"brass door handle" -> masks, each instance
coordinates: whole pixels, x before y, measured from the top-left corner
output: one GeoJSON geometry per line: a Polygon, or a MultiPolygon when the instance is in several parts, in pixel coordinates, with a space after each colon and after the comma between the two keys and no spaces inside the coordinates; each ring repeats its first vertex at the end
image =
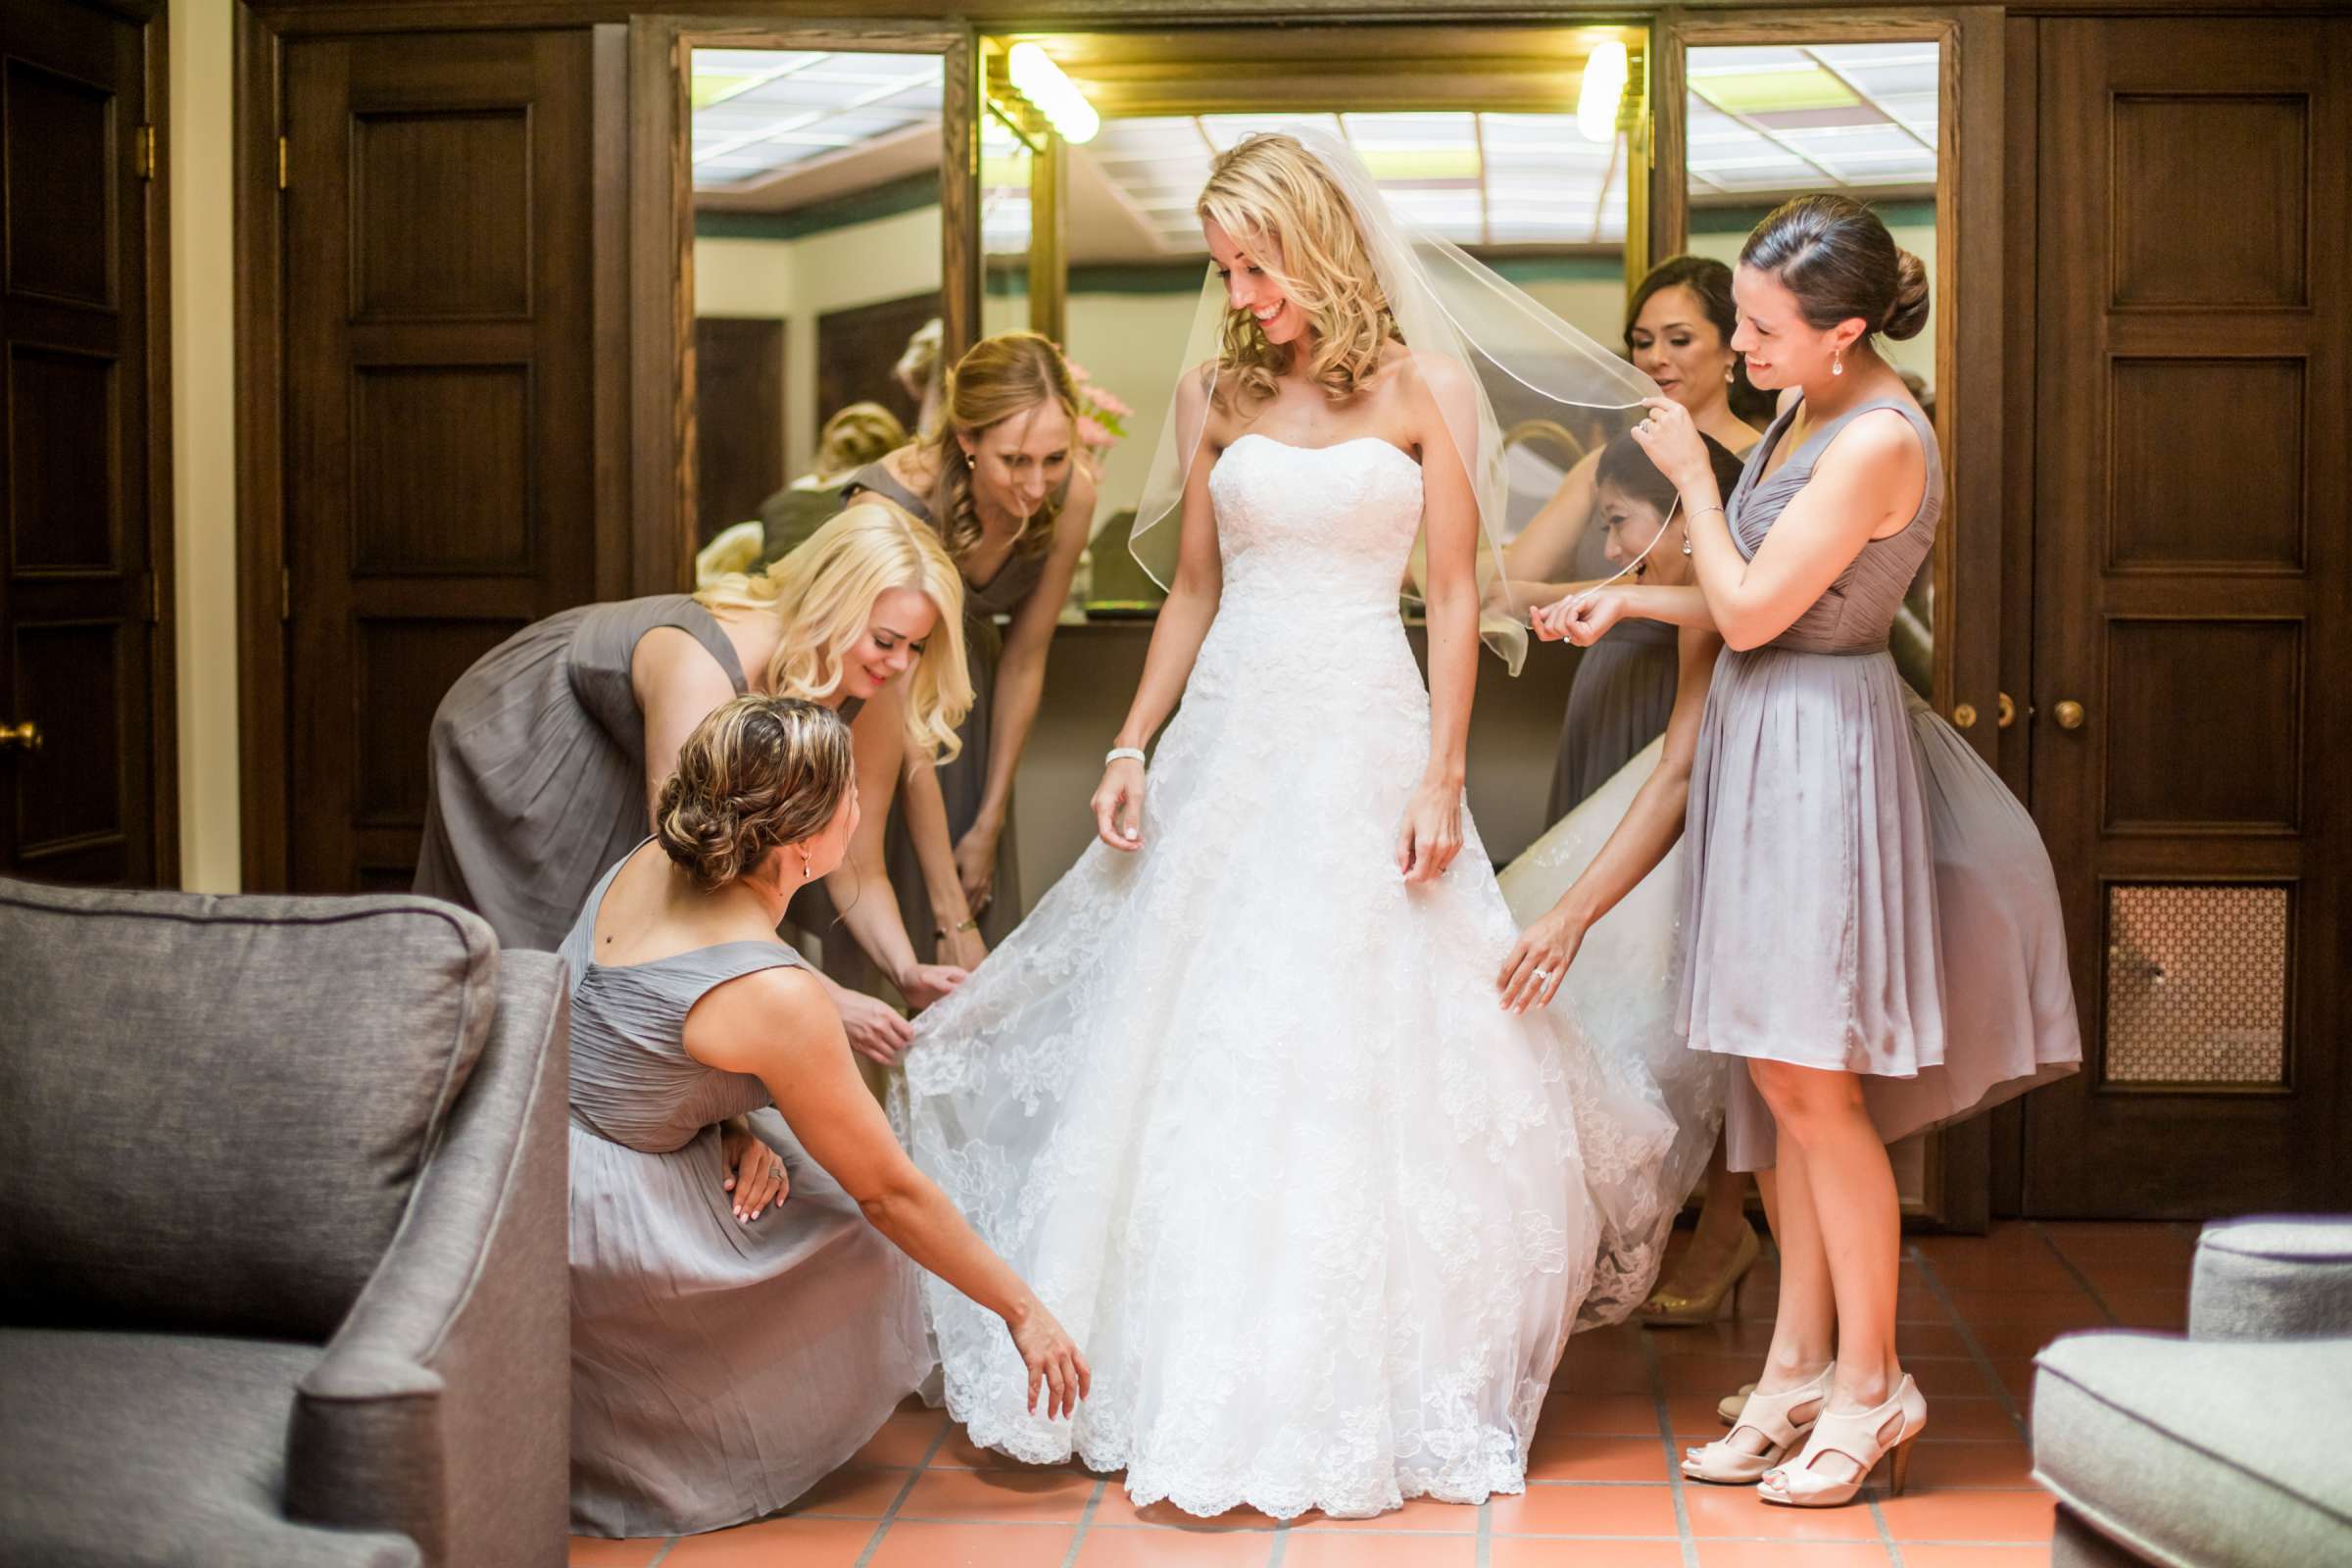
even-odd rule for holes
{"type": "Polygon", "coordinates": [[[2007,692],[1999,692],[1997,698],[1997,726],[2003,730],[2012,726],[2017,716],[2016,704],[2007,692]]]}
{"type": "Polygon", "coordinates": [[[2082,705],[2075,700],[2064,700],[2055,705],[2054,715],[2060,728],[2067,730],[2081,729],[2086,715],[2082,705]]]}
{"type": "Polygon", "coordinates": [[[1954,707],[1951,716],[1951,722],[1955,728],[1966,729],[1973,727],[1978,718],[1978,711],[1972,704],[1960,703],[1954,707]]]}
{"type": "Polygon", "coordinates": [[[27,752],[37,752],[42,748],[43,738],[37,723],[28,719],[15,725],[0,724],[0,751],[12,746],[19,747],[27,752]]]}

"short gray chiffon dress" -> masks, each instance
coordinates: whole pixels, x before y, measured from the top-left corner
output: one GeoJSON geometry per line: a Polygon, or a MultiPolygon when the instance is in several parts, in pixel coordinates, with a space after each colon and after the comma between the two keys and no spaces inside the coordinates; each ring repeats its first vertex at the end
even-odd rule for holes
{"type": "Polygon", "coordinates": [[[803,1151],[757,1077],[711,1069],[687,1056],[680,1040],[687,1013],[712,988],[752,972],[803,962],[791,950],[771,942],[732,942],[626,966],[594,961],[594,917],[619,863],[596,883],[561,951],[570,971],[569,1205],[572,1397],[571,1530],[587,1536],[637,1537],[710,1531],[782,1509],[856,1453],[931,1368],[915,1265],[869,1224],[855,1200],[803,1151]],[[787,1163],[788,1198],[749,1224],[735,1220],[722,1163],[720,1122],[739,1113],[787,1163]]]}
{"type": "Polygon", "coordinates": [[[481,658],[453,685],[436,710],[430,730],[426,817],[413,890],[472,908],[485,918],[507,948],[550,951],[564,939],[593,884],[648,834],[643,717],[634,694],[631,667],[637,642],[659,626],[682,628],[710,653],[740,694],[747,685],[734,647],[710,612],[688,595],[662,595],[575,608],[531,624],[481,658]]]}
{"type": "MultiPolygon", "coordinates": [[[[1872,398],[1815,429],[1770,477],[1760,477],[1794,415],[1784,412],[1753,450],[1727,507],[1735,542],[1751,560],[1835,435],[1862,413],[1891,408],[1911,423],[1928,455],[1928,484],[1918,513],[1902,531],[1869,543],[1813,606],[1771,644],[1718,656],[1695,756],[1685,833],[1685,947],[1677,1023],[1693,1050],[1858,1073],[1873,1121],[1886,1142],[1952,1122],[2078,1069],[2082,1051],[2059,900],[2047,854],[2027,811],[1977,753],[1904,685],[1887,651],[1888,630],[1909,582],[1932,547],[1944,494],[1934,429],[1907,399],[1872,398]]],[[[1737,1171],[1775,1164],[1774,1120],[1747,1074],[1734,1074],[1726,1119],[1727,1161],[1737,1171]]]]}
{"type": "MultiPolygon", "coordinates": [[[[1013,553],[984,586],[965,579],[964,647],[973,692],[972,708],[956,730],[963,748],[937,769],[953,844],[972,826],[985,793],[992,746],[995,678],[1004,644],[995,617],[1013,614],[1039,586],[1047,562],[1047,552],[1013,553]]],[[[902,810],[894,809],[887,837],[889,871],[917,958],[937,962],[930,894],[902,810]]],[[[1016,840],[1009,812],[999,845],[991,902],[979,914],[981,936],[992,949],[1019,922],[1022,907],[1016,840]]],[[[880,462],[858,470],[843,487],[845,501],[862,491],[881,496],[936,529],[929,500],[910,491],[880,462]]]]}

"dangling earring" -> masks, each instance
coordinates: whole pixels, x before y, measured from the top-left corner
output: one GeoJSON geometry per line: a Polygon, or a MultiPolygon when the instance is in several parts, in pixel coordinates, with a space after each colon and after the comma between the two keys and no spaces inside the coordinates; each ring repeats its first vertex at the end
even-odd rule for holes
{"type": "Polygon", "coordinates": [[[1842,375],[1842,351],[1841,347],[1834,351],[1834,359],[1833,375],[1842,375]]]}
{"type": "Polygon", "coordinates": [[[1681,547],[1681,554],[1687,558],[1692,555],[1692,546],[1687,522],[1683,528],[1681,547]]]}
{"type": "Polygon", "coordinates": [[[802,853],[803,864],[803,878],[804,882],[808,881],[812,874],[811,858],[805,849],[802,853]]]}
{"type": "Polygon", "coordinates": [[[1734,368],[1728,366],[1723,376],[1727,384],[1736,384],[1736,371],[1734,368]]]}

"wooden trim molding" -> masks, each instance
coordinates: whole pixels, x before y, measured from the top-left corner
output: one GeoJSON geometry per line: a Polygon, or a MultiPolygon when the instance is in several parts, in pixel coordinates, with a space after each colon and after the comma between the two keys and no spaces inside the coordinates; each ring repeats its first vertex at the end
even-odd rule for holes
{"type": "Polygon", "coordinates": [[[287,663],[281,612],[284,552],[282,245],[277,145],[282,116],[280,35],[242,3],[234,17],[233,216],[236,268],[233,309],[236,338],[237,607],[241,885],[248,891],[283,890],[288,886],[290,808],[287,791],[287,663]]]}

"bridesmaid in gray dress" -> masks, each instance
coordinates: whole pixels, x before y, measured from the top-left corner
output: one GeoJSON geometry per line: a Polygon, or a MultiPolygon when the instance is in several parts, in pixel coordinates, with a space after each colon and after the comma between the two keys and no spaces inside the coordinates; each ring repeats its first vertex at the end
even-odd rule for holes
{"type": "Polygon", "coordinates": [[[844,494],[869,493],[888,499],[940,531],[966,586],[964,629],[975,700],[957,732],[964,748],[925,777],[912,776],[888,835],[890,873],[918,953],[942,962],[971,965],[1019,922],[1021,906],[1011,804],[1012,784],[1041,699],[1048,650],[1091,528],[1096,485],[1076,447],[1077,394],[1058,349],[1038,334],[1016,331],[981,341],[951,370],[936,431],[852,475],[844,494]],[[936,946],[914,915],[929,909],[936,946]]]}
{"type": "Polygon", "coordinates": [[[808,702],[750,695],[721,705],[687,737],[659,801],[657,833],[600,878],[560,949],[571,972],[569,1131],[573,1530],[606,1537],[712,1531],[783,1508],[858,1450],[932,1365],[916,1289],[921,1264],[1003,1318],[1031,1376],[1032,1408],[1043,1384],[1055,1414],[1088,1388],[1087,1367],[1061,1327],[906,1158],[853,1065],[822,984],[774,934],[790,891],[838,866],[858,820],[851,737],[835,713],[808,702]]]}
{"type": "MultiPolygon", "coordinates": [[[[776,690],[865,714],[857,726],[874,839],[836,879],[856,936],[919,1004],[937,998],[962,977],[920,962],[906,941],[882,864],[879,830],[905,756],[954,750],[953,728],[970,699],[960,641],[962,581],[933,533],[879,506],[850,509],[766,574],[723,581],[699,596],[665,595],[567,610],[524,629],[479,660],[441,700],[430,730],[427,812],[415,889],[478,910],[508,947],[552,950],[564,937],[594,879],[647,833],[649,799],[667,775],[681,739],[715,706],[747,690],[776,690]]],[[[890,1060],[911,1036],[906,1021],[870,998],[837,997],[861,1052],[890,1060]]]]}
{"type": "MultiPolygon", "coordinates": [[[[1660,398],[1636,433],[1679,489],[1690,521],[1697,590],[1648,590],[1636,612],[1710,624],[1726,639],[1709,687],[1690,779],[1686,835],[1686,944],[1678,1017],[1691,1048],[1747,1059],[1726,1114],[1731,1166],[1776,1171],[1781,1300],[1765,1371],[1730,1437],[1690,1453],[1684,1474],[1701,1481],[1754,1483],[1766,1503],[1841,1505],[1889,1451],[1897,1490],[1927,1407],[1894,1349],[1900,1216],[1886,1143],[1964,1116],[2079,1067],[2080,1042],[2055,880],[2032,820],[1991,769],[1904,686],[1886,649],[1904,591],[1933,544],[1944,489],[1935,433],[1875,347],[1875,334],[1915,335],[1928,314],[1926,273],[1867,209],[1844,197],[1815,195],[1778,208],[1746,241],[1735,285],[1742,319],[1736,341],[1757,385],[1791,391],[1725,508],[1686,412],[1660,398]]],[[[1574,610],[1569,635],[1584,642],[1635,605],[1614,589],[1574,610]]]]}

